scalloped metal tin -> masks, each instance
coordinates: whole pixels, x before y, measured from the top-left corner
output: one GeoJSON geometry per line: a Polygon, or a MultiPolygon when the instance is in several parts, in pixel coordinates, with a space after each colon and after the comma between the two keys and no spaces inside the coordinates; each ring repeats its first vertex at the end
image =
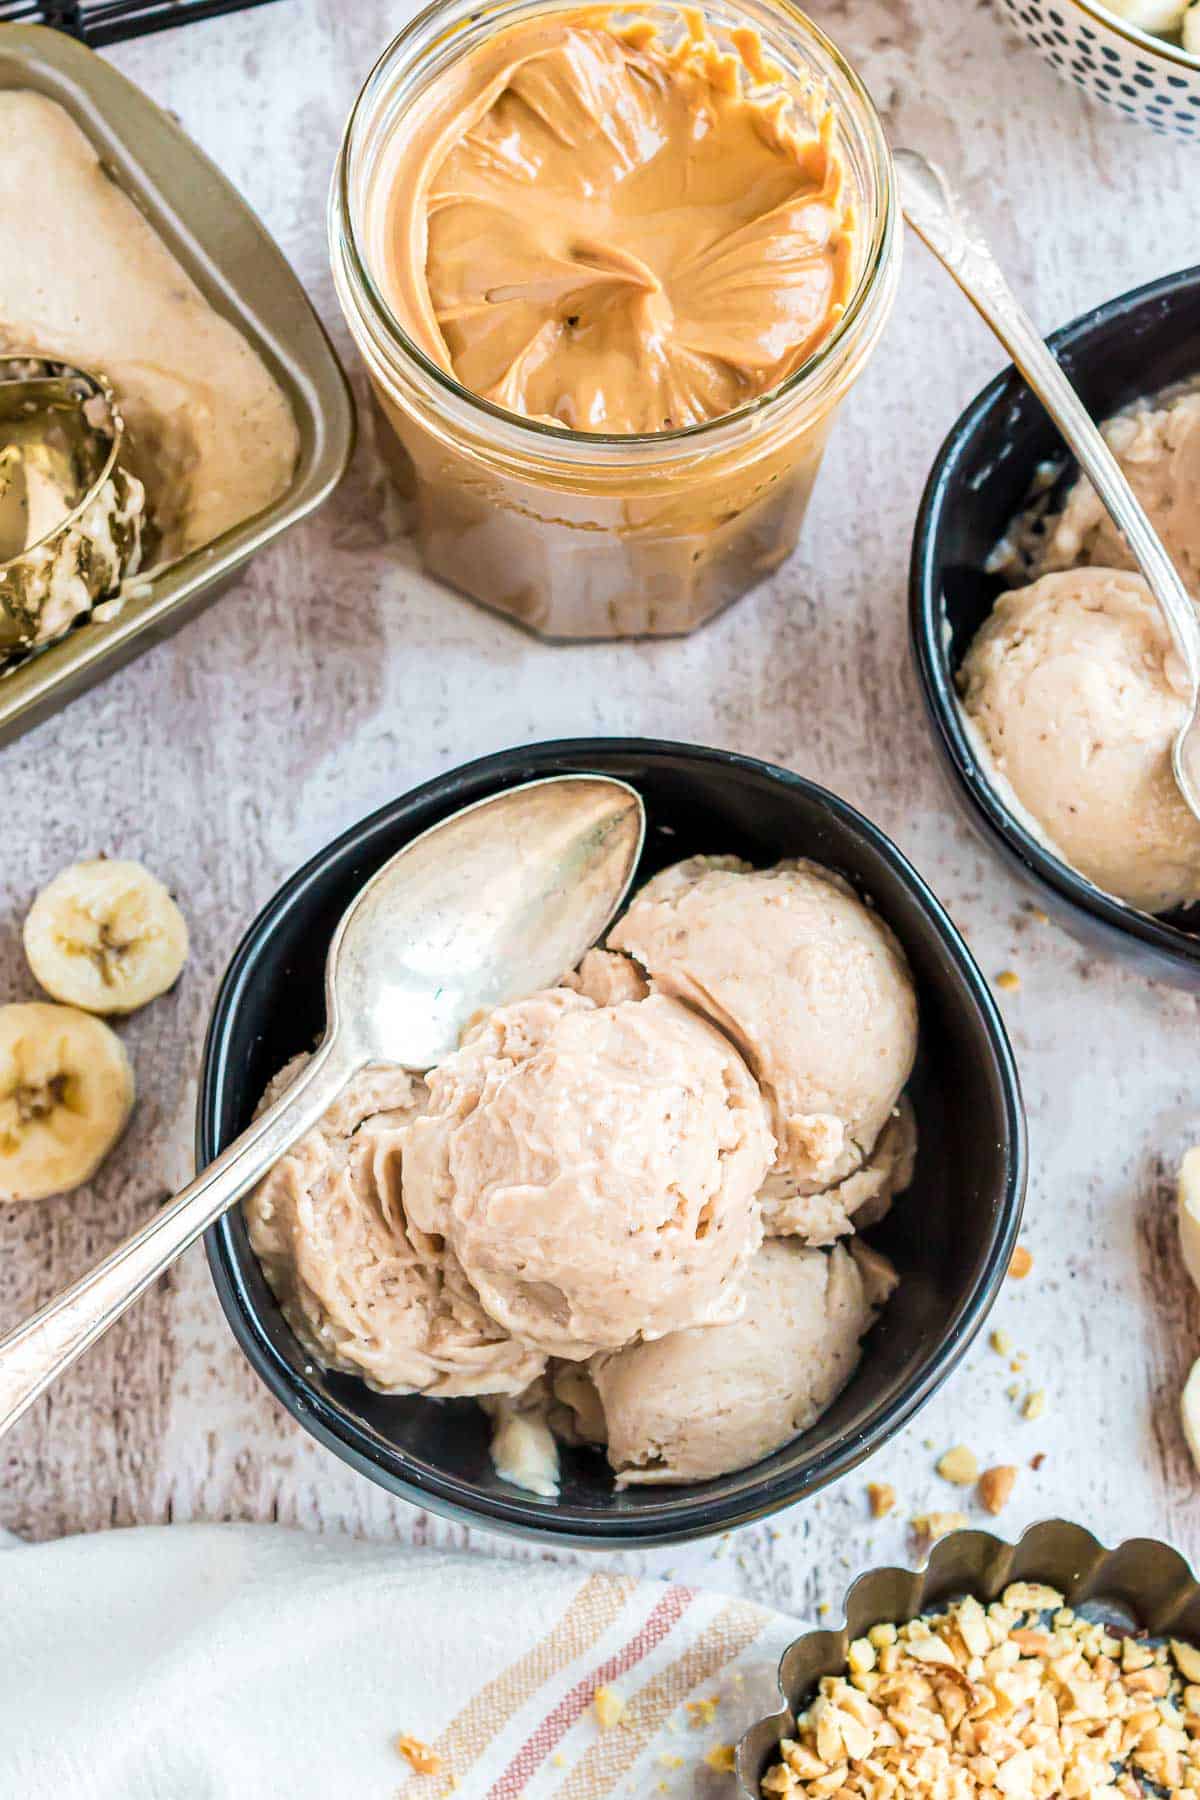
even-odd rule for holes
{"type": "Polygon", "coordinates": [[[294,271],[238,192],[170,117],[116,69],[65,33],[47,28],[8,26],[0,34],[0,88],[31,89],[61,104],[95,147],[106,172],[128,195],[216,310],[231,320],[275,375],[292,405],[300,430],[300,456],[291,483],[277,502],[145,582],[148,591],[127,598],[116,617],[90,621],[0,676],[0,746],[55,712],[70,699],[167,636],[225,591],[250,557],[321,504],[335,488],[347,465],[354,441],[354,412],[350,389],[326,333],[294,271]]]}
{"type": "Polygon", "coordinates": [[[1082,1526],[1057,1518],[1032,1525],[1015,1545],[983,1530],[958,1530],[939,1541],[919,1568],[886,1567],[864,1573],[849,1587],[841,1625],[802,1634],[784,1651],[779,1670],[780,1709],[751,1726],[737,1747],[736,1770],[742,1800],[761,1800],[760,1783],[783,1738],[794,1732],[797,1712],[822,1677],[844,1669],[850,1643],[878,1622],[902,1623],[969,1592],[986,1602],[994,1600],[1012,1580],[1043,1581],[1063,1592],[1071,1606],[1091,1605],[1112,1621],[1164,1634],[1200,1639],[1200,1585],[1182,1554],[1158,1540],[1136,1538],[1110,1551],[1082,1526]]]}

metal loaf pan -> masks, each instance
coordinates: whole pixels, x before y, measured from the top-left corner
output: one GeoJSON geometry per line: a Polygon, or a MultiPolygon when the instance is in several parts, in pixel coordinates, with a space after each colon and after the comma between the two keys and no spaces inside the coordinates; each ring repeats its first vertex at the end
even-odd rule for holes
{"type": "Polygon", "coordinates": [[[300,431],[300,455],[290,486],[275,503],[154,577],[147,596],[126,601],[118,617],[107,622],[87,621],[56,644],[0,676],[0,745],[55,712],[68,700],[173,632],[221,593],[251,556],[321,504],[342,477],[354,444],[354,410],[348,383],[322,325],[296,276],[265,229],[224,175],[159,107],[108,63],[65,34],[45,27],[11,27],[0,32],[0,88],[32,89],[60,103],[93,143],[109,176],[126,192],[215,309],[234,323],[278,379],[292,406],[300,431]]]}
{"type": "Polygon", "coordinates": [[[1063,1592],[1072,1608],[1087,1605],[1105,1619],[1152,1633],[1200,1641],[1200,1584],[1180,1552],[1154,1539],[1131,1539],[1110,1551],[1084,1528],[1061,1519],[1031,1525],[1015,1546],[983,1530],[959,1530],[938,1541],[919,1570],[887,1566],[861,1575],[845,1596],[843,1624],[803,1634],[784,1651],[779,1672],[781,1707],[749,1729],[737,1747],[736,1766],[741,1800],[760,1800],[760,1780],[775,1759],[779,1742],[794,1733],[796,1716],[822,1677],[844,1669],[850,1643],[879,1622],[903,1623],[968,1593],[990,1603],[1011,1581],[1043,1582],[1063,1592]]]}

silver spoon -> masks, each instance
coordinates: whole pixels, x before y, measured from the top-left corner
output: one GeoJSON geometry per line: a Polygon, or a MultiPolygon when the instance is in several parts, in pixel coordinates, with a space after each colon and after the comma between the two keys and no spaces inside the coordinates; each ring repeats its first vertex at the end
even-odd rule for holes
{"type": "Polygon", "coordinates": [[[993,330],[1065,439],[1126,541],[1161,610],[1184,669],[1188,685],[1189,711],[1173,742],[1172,763],[1176,783],[1189,808],[1200,818],[1200,617],[1165,548],[1107,444],[1066,375],[1016,297],[977,226],[942,170],[918,153],[901,148],[894,155],[904,216],[993,330]]]}
{"type": "Polygon", "coordinates": [[[326,959],[326,1031],[314,1055],[287,1090],[188,1187],[95,1268],[0,1341],[0,1434],[8,1428],[163,1272],[317,1122],[354,1075],[371,1062],[389,1062],[422,1071],[453,1051],[472,1015],[555,984],[602,935],[627,893],[643,845],[645,819],[641,799],[626,783],[599,776],[569,775],[528,783],[457,812],[400,850],[362,889],[340,920],[326,959]]]}

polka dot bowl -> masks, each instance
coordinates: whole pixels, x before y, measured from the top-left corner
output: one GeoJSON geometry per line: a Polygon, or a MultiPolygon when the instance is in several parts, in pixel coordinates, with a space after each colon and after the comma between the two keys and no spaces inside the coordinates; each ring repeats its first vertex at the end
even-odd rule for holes
{"type": "Polygon", "coordinates": [[[1175,135],[1200,145],[1200,60],[1173,44],[1131,26],[1094,0],[995,0],[1001,13],[1059,74],[1093,98],[1164,135],[1175,135]]]}

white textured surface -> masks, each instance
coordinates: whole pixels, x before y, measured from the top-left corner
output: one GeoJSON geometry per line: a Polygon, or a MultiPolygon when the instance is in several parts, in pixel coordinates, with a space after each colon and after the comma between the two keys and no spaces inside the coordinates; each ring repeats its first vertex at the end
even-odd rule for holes
{"type": "MultiPolygon", "coordinates": [[[[367,451],[330,507],[256,563],[244,583],[200,620],[0,756],[5,802],[0,878],[0,993],[29,994],[18,925],[36,888],[68,860],[102,851],[145,858],[183,899],[195,951],[180,988],[123,1027],[143,1093],[128,1140],[90,1191],[24,1211],[0,1207],[0,1326],[11,1323],[113,1243],[189,1173],[194,1076],[214,985],[239,932],[286,873],[344,826],[429,773],[490,749],[554,734],[642,732],[716,743],[790,764],[868,810],[915,860],[965,930],[988,975],[1015,968],[1022,987],[1001,997],[1024,1075],[1034,1156],[1026,1238],[1037,1260],[1030,1280],[1007,1287],[994,1316],[1028,1358],[1021,1382],[1048,1390],[1045,1418],[1026,1424],[1004,1394],[1014,1375],[983,1343],[916,1423],[869,1467],[818,1501],[731,1540],[624,1560],[742,1591],[801,1614],[838,1599],[852,1568],[903,1553],[907,1516],[960,1500],[932,1471],[936,1453],[959,1440],[1022,1471],[1003,1529],[1060,1511],[1107,1535],[1159,1533],[1200,1552],[1200,1490],[1174,1419],[1175,1397],[1200,1340],[1200,1312],[1177,1265],[1165,1169],[1200,1128],[1194,1001],[1084,956],[1070,940],[1032,918],[1020,892],[948,814],[907,661],[904,613],[908,535],[924,475],[946,427],[1001,358],[956,293],[913,245],[888,338],[839,422],[798,555],[764,588],[689,642],[546,649],[424,580],[389,533],[382,491],[367,451]],[[902,1505],[894,1520],[872,1527],[863,1494],[866,1475],[895,1483],[902,1505]]],[[[1194,257],[1200,222],[1196,154],[1093,110],[1002,30],[987,5],[907,0],[815,0],[813,11],[863,68],[895,136],[941,156],[957,171],[1010,270],[1046,327],[1194,257]]],[[[461,1541],[463,1534],[386,1497],[320,1450],[274,1406],[242,1361],[220,1317],[200,1252],[195,1252],[0,1445],[0,1524],[32,1537],[169,1518],[266,1519],[409,1540],[461,1541]]],[[[324,256],[324,190],[340,126],[362,75],[403,11],[380,0],[285,0],[282,5],[128,47],[118,57],[231,174],[279,237],[343,346],[324,256]]]]}

